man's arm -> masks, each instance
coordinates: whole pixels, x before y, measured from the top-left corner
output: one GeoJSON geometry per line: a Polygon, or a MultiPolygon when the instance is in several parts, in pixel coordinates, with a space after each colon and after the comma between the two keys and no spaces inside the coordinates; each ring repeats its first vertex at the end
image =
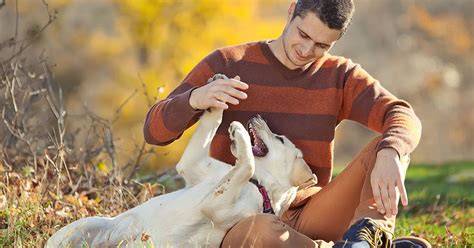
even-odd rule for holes
{"type": "Polygon", "coordinates": [[[239,77],[232,79],[220,79],[207,84],[208,79],[212,77],[215,73],[222,73],[224,69],[224,61],[219,51],[215,51],[203,60],[192,70],[178,87],[165,99],[154,104],[150,109],[147,114],[144,126],[144,133],[145,141],[150,144],[161,145],[167,145],[180,137],[184,131],[195,123],[204,109],[212,107],[228,109],[227,102],[235,105],[239,103],[238,99],[244,99],[248,96],[241,91],[247,89],[248,85],[240,81],[239,77]]]}
{"type": "Polygon", "coordinates": [[[400,157],[408,155],[415,149],[419,142],[421,135],[421,123],[410,104],[403,100],[399,99],[382,87],[378,81],[373,78],[364,70],[358,65],[351,67],[346,74],[344,88],[343,105],[338,120],[349,119],[357,122],[377,132],[382,134],[382,138],[377,147],[377,152],[385,148],[391,148],[397,151],[400,157]]]}
{"type": "Polygon", "coordinates": [[[375,131],[382,133],[382,138],[376,148],[377,156],[374,168],[371,175],[371,181],[374,197],[379,211],[389,217],[397,213],[397,205],[401,193],[402,199],[402,204],[407,206],[408,202],[404,182],[406,167],[400,162],[400,158],[408,156],[416,147],[419,142],[421,134],[421,123],[410,105],[405,101],[398,99],[381,86],[378,81],[371,77],[367,72],[357,65],[347,71],[344,89],[343,107],[339,119],[350,119],[360,123],[375,131]]]}

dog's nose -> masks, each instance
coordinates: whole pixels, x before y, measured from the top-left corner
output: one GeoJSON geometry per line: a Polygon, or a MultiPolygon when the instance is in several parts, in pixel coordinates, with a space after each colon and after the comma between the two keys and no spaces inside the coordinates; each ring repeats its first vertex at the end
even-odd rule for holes
{"type": "Polygon", "coordinates": [[[253,121],[253,123],[258,125],[259,124],[263,122],[265,122],[263,118],[260,114],[257,114],[256,116],[248,120],[246,124],[248,128],[249,126],[253,121]]]}
{"type": "Polygon", "coordinates": [[[264,121],[263,117],[259,114],[258,114],[253,118],[257,123],[261,122],[265,122],[264,121]]]}

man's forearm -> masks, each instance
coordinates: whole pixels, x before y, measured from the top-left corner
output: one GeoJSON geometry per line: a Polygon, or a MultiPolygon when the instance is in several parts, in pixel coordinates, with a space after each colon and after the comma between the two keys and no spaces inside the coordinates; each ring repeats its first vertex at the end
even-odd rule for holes
{"type": "Polygon", "coordinates": [[[400,105],[394,105],[387,113],[384,123],[382,140],[378,143],[377,150],[379,151],[385,148],[392,148],[396,150],[401,158],[402,157],[411,153],[415,149],[419,142],[421,137],[421,131],[422,127],[419,119],[416,115],[411,107],[400,105]]]}
{"type": "Polygon", "coordinates": [[[189,104],[189,96],[193,88],[192,87],[180,94],[170,95],[168,98],[161,101],[152,106],[147,114],[144,126],[144,135],[146,143],[157,145],[166,145],[172,142],[181,136],[182,133],[189,127],[197,121],[197,116],[201,111],[194,110],[189,104]]]}

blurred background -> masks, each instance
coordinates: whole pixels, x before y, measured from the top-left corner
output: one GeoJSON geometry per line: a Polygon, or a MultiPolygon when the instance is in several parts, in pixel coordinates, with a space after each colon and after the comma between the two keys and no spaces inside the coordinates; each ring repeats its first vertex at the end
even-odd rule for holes
{"type": "MultiPolygon", "coordinates": [[[[183,187],[183,181],[174,169],[194,129],[188,130],[181,139],[164,148],[145,144],[142,130],[147,111],[153,103],[166,97],[203,57],[220,47],[265,39],[275,39],[280,35],[285,24],[290,0],[24,0],[0,0],[0,247],[42,247],[47,239],[61,227],[79,218],[90,216],[114,216],[151,198],[183,187]]],[[[398,216],[395,236],[414,235],[424,237],[436,247],[472,247],[474,240],[474,91],[474,0],[355,0],[356,10],[350,29],[330,53],[347,57],[360,64],[386,88],[397,96],[411,103],[423,124],[421,143],[412,155],[412,167],[407,173],[405,183],[409,193],[410,204],[398,216]]],[[[375,134],[347,120],[336,129],[335,162],[336,175],[375,134]]]]}
{"type": "MultiPolygon", "coordinates": [[[[67,114],[66,133],[76,138],[68,140],[76,147],[87,147],[86,137],[90,130],[84,128],[82,113],[89,111],[101,118],[109,120],[113,130],[113,141],[118,164],[125,164],[143,144],[142,126],[149,106],[157,100],[165,98],[169,93],[202,58],[219,47],[264,39],[275,39],[281,34],[285,23],[290,0],[236,0],[232,1],[210,0],[98,0],[94,1],[78,0],[28,0],[18,1],[0,0],[0,24],[1,60],[7,59],[15,51],[7,41],[16,36],[31,40],[31,44],[23,53],[30,60],[45,59],[51,67],[54,82],[62,88],[64,105],[67,114]]],[[[474,14],[474,0],[400,0],[357,0],[353,23],[346,35],[336,45],[330,53],[347,57],[360,64],[386,88],[397,96],[411,103],[423,123],[423,135],[420,144],[412,156],[413,163],[441,164],[446,162],[474,160],[474,14]]],[[[335,163],[339,166],[345,165],[375,134],[354,123],[346,121],[337,128],[335,163]]],[[[140,162],[140,167],[146,171],[172,168],[179,158],[193,130],[191,128],[181,139],[166,147],[146,146],[152,153],[140,162]]],[[[94,162],[107,167],[112,163],[108,157],[100,157],[94,162]]],[[[41,124],[46,131],[56,125],[54,121],[49,124],[41,124]]]]}

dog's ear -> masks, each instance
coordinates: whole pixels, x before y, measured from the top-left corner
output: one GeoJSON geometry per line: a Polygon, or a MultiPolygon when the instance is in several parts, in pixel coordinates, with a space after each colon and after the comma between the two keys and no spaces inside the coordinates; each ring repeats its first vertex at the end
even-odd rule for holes
{"type": "Polygon", "coordinates": [[[293,169],[291,173],[290,178],[292,185],[296,187],[305,184],[312,184],[308,186],[310,186],[314,185],[317,183],[317,179],[315,175],[312,172],[310,168],[303,158],[296,158],[295,160],[293,169]]]}

